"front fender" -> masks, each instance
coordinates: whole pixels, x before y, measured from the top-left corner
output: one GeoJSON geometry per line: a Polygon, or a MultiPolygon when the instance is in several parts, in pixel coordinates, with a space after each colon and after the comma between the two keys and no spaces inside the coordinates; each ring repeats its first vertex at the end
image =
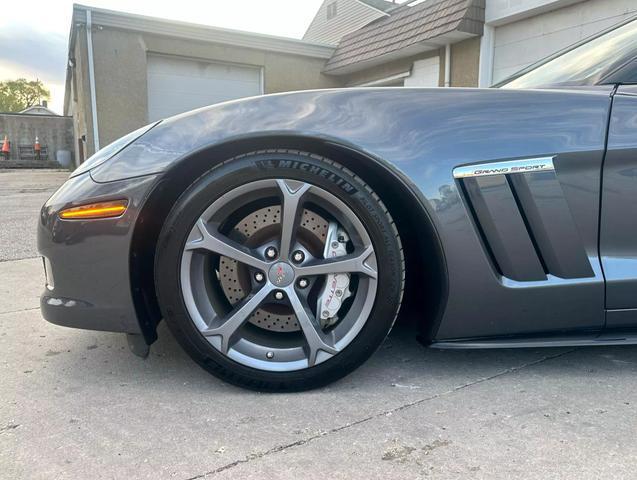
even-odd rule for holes
{"type": "Polygon", "coordinates": [[[192,152],[235,139],[273,135],[292,135],[332,139],[351,146],[357,150],[389,162],[404,172],[418,184],[432,184],[434,198],[439,195],[435,178],[442,178],[448,183],[454,167],[459,164],[535,155],[541,153],[570,151],[573,145],[582,150],[598,148],[603,141],[603,125],[608,92],[525,91],[471,89],[384,89],[320,90],[272,95],[229,102],[200,109],[167,119],[104,164],[91,172],[96,181],[105,182],[163,172],[192,152]],[[562,128],[555,130],[555,123],[560,123],[562,128]]]}
{"type": "Polygon", "coordinates": [[[98,182],[165,172],[191,160],[192,153],[233,141],[281,136],[321,139],[343,145],[389,166],[412,184],[427,203],[445,252],[449,278],[448,305],[438,332],[438,339],[444,339],[540,332],[547,330],[558,317],[560,328],[580,327],[598,328],[603,314],[603,296],[599,297],[601,274],[598,269],[589,287],[577,288],[568,282],[550,282],[513,288],[494,272],[453,176],[453,169],[459,165],[522,158],[553,156],[557,165],[577,165],[574,169],[563,168],[569,187],[569,204],[578,206],[573,214],[582,237],[583,245],[593,262],[597,259],[597,215],[590,215],[599,205],[599,169],[604,150],[606,125],[608,117],[610,86],[591,90],[404,89],[358,89],[311,91],[258,97],[226,103],[198,110],[166,120],[107,162],[90,172],[98,182]],[[579,314],[558,307],[570,301],[583,303],[579,314]],[[546,318],[546,309],[553,305],[557,308],[546,318]]]}

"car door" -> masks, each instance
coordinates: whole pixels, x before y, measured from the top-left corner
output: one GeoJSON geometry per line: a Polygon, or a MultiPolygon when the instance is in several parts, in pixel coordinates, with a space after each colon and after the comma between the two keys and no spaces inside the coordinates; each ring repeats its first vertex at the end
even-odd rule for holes
{"type": "Polygon", "coordinates": [[[614,97],[608,136],[608,147],[604,164],[600,241],[600,253],[606,281],[606,329],[617,329],[637,327],[637,85],[620,85],[614,97]]]}

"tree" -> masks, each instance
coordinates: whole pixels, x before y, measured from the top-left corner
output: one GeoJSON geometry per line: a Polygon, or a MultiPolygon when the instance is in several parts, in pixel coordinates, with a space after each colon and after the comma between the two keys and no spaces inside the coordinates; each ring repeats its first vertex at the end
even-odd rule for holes
{"type": "Polygon", "coordinates": [[[0,112],[19,112],[31,106],[39,104],[43,100],[48,100],[50,97],[50,92],[40,80],[28,81],[22,77],[18,79],[0,82],[0,112]]]}

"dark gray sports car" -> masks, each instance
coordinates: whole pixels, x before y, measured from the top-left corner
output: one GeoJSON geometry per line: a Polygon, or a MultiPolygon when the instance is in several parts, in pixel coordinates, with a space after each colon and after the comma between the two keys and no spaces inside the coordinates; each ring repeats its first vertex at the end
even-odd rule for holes
{"type": "Polygon", "coordinates": [[[41,303],[44,318],[59,325],[127,333],[132,350],[143,356],[156,338],[156,326],[163,317],[182,347],[206,370],[230,382],[258,390],[295,390],[315,387],[342,377],[364,362],[383,341],[400,313],[416,320],[420,338],[435,348],[473,348],[621,344],[637,342],[637,24],[633,20],[544,61],[491,89],[345,89],[270,95],[211,106],[149,125],[111,144],[80,166],[41,209],[38,240],[48,279],[41,303]]]}

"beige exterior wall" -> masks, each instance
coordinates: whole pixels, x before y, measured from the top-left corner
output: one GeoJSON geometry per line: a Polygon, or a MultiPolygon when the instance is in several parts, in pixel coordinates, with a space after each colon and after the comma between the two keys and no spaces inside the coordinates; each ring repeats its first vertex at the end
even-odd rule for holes
{"type": "MultiPolygon", "coordinates": [[[[183,39],[104,27],[93,28],[93,49],[96,89],[96,97],[100,142],[100,146],[104,146],[125,134],[148,123],[147,66],[147,53],[170,55],[262,67],[264,71],[264,83],[265,93],[336,87],[345,85],[342,80],[322,74],[325,59],[183,39]]],[[[77,136],[86,135],[87,157],[94,153],[93,146],[87,59],[83,57],[83,63],[77,62],[75,71],[82,88],[78,88],[78,101],[75,105],[74,112],[77,136]]],[[[81,50],[84,57],[86,52],[86,34],[83,26],[78,29],[76,50],[81,50]]]]}
{"type": "Polygon", "coordinates": [[[120,137],[148,123],[147,118],[147,97],[146,54],[141,36],[134,33],[103,28],[101,29],[93,28],[93,51],[96,91],[97,118],[99,127],[100,147],[105,146],[120,137]]]}
{"type": "Polygon", "coordinates": [[[451,59],[450,78],[452,87],[477,87],[479,74],[480,48],[480,36],[462,41],[451,46],[451,59]]]}
{"type": "Polygon", "coordinates": [[[72,75],[70,89],[70,98],[67,104],[65,114],[73,117],[74,144],[75,158],[78,163],[87,158],[93,153],[94,147],[93,128],[91,115],[90,102],[90,93],[88,73],[88,63],[86,33],[84,26],[77,27],[75,45],[72,54],[75,61],[75,66],[72,70],[72,75]]]}

